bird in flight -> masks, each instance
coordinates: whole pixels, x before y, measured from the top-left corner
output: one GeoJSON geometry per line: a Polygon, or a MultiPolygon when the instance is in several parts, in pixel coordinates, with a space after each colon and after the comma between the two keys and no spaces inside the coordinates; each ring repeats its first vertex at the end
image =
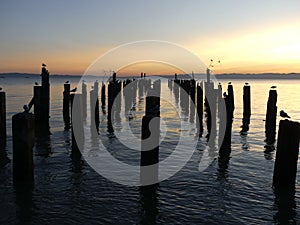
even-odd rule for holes
{"type": "Polygon", "coordinates": [[[284,118],[291,118],[287,113],[282,110],[280,112],[280,116],[284,118]]]}

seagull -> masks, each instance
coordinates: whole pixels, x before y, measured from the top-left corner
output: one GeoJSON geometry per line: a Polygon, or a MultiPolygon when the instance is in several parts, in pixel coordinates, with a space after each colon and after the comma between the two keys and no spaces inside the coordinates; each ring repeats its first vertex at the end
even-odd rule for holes
{"type": "Polygon", "coordinates": [[[64,83],[67,84],[69,83],[69,80],[68,80],[64,83]]]}
{"type": "Polygon", "coordinates": [[[35,82],[35,85],[39,85],[38,82],[35,82]]]}
{"type": "Polygon", "coordinates": [[[228,96],[225,91],[223,94],[224,99],[225,98],[228,96]]]}
{"type": "Polygon", "coordinates": [[[284,118],[291,118],[287,113],[282,110],[280,112],[280,116],[284,118]]]}
{"type": "Polygon", "coordinates": [[[232,82],[228,82],[229,86],[231,83],[232,82]]]}
{"type": "Polygon", "coordinates": [[[70,90],[70,92],[76,92],[77,90],[77,88],[73,88],[75,89],[70,90]]]}
{"type": "Polygon", "coordinates": [[[45,67],[46,67],[46,64],[43,63],[42,66],[45,67]]]}
{"type": "Polygon", "coordinates": [[[2,89],[2,87],[0,87],[0,92],[2,89]]]}
{"type": "Polygon", "coordinates": [[[29,108],[28,105],[25,105],[23,106],[24,112],[29,112],[29,108]]]}
{"type": "Polygon", "coordinates": [[[273,89],[277,88],[277,86],[271,86],[271,89],[273,89]]]}
{"type": "Polygon", "coordinates": [[[248,85],[250,83],[246,82],[245,85],[248,85]]]}

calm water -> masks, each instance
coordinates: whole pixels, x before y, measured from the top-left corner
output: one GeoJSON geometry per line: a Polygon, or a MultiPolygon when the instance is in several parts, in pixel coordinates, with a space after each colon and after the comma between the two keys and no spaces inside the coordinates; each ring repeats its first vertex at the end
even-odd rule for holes
{"type": "MultiPolygon", "coordinates": [[[[264,155],[264,122],[269,88],[273,85],[278,85],[278,108],[287,111],[294,120],[300,120],[300,106],[299,80],[251,80],[252,102],[252,113],[250,129],[247,137],[241,137],[239,133],[242,122],[242,88],[245,81],[233,80],[236,106],[232,140],[232,152],[227,171],[220,169],[216,158],[203,172],[199,172],[199,162],[203,153],[203,140],[199,140],[198,146],[190,160],[181,171],[171,178],[160,183],[155,192],[143,192],[137,187],[130,187],[121,185],[108,180],[97,173],[83,160],[71,154],[70,131],[64,131],[64,127],[62,115],[62,96],[64,77],[51,79],[51,130],[52,134],[48,139],[38,140],[34,148],[35,180],[34,185],[13,185],[12,176],[12,162],[0,169],[0,224],[154,224],[270,224],[282,222],[297,223],[300,219],[299,183],[297,182],[295,199],[296,207],[292,205],[278,206],[272,188],[272,178],[275,153],[264,155]]],[[[0,78],[0,85],[7,92],[7,116],[8,140],[6,148],[8,158],[12,160],[11,115],[21,111],[23,105],[29,102],[32,96],[32,84],[41,78],[23,78],[0,78]]],[[[122,147],[115,138],[108,138],[106,128],[106,115],[101,114],[100,137],[116,158],[130,164],[139,164],[139,153],[122,147]]],[[[168,135],[160,148],[160,158],[163,159],[171,153],[170,147],[177,141],[177,126],[169,128],[168,135]]],[[[138,101],[135,118],[131,121],[132,131],[138,135],[141,125],[141,119],[143,115],[144,101],[138,101]]],[[[169,125],[176,116],[170,105],[164,103],[162,107],[162,117],[169,125]]],[[[122,130],[124,125],[127,121],[125,116],[121,116],[116,128],[122,130]]],[[[162,92],[170,92],[165,81],[162,85],[162,92]]],[[[78,80],[73,78],[68,78],[74,85],[78,80]]],[[[183,112],[182,118],[187,119],[183,112]]],[[[228,81],[222,80],[223,85],[228,81]]],[[[121,115],[125,115],[122,108],[121,115]]],[[[88,86],[93,85],[87,81],[88,86]]],[[[298,170],[297,180],[300,175],[298,170]]],[[[217,153],[211,157],[217,157],[217,153]]]]}

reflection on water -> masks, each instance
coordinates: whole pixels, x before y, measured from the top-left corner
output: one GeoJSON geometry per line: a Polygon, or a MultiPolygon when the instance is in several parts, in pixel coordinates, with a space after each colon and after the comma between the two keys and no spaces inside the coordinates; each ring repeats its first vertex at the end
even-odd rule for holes
{"type": "MultiPolygon", "coordinates": [[[[283,224],[292,223],[296,224],[299,220],[299,185],[297,180],[295,192],[272,192],[272,179],[274,159],[274,153],[264,154],[264,122],[269,88],[271,83],[278,87],[278,110],[284,109],[295,120],[300,120],[300,112],[298,108],[300,104],[299,81],[267,81],[255,80],[251,81],[252,99],[252,114],[247,135],[240,134],[243,117],[243,89],[244,81],[232,81],[235,89],[235,117],[232,127],[232,139],[230,147],[219,153],[219,158],[211,162],[202,173],[198,170],[205,147],[203,142],[198,142],[199,147],[190,160],[180,172],[151,190],[123,186],[112,182],[97,174],[83,159],[80,152],[72,150],[71,131],[63,131],[62,106],[63,84],[66,78],[58,78],[51,81],[51,135],[44,138],[37,138],[35,149],[35,183],[29,185],[19,184],[13,185],[11,162],[0,168],[0,205],[1,211],[0,224],[64,224],[110,224],[114,223],[127,224],[242,224],[279,223],[283,224]]],[[[181,99],[179,85],[172,84],[172,91],[168,90],[166,82],[162,82],[162,94],[171,95],[170,100],[173,104],[167,104],[162,100],[161,114],[162,128],[166,126],[165,137],[160,147],[160,159],[164,160],[171,154],[178,141],[180,121],[184,119],[190,120],[192,116],[190,104],[181,99]]],[[[0,155],[0,159],[5,159],[5,154],[12,160],[11,116],[19,111],[32,98],[32,88],[35,78],[18,81],[13,80],[5,83],[0,79],[1,84],[7,92],[7,125],[8,140],[6,148],[0,155]]],[[[139,137],[144,106],[144,101],[139,101],[144,92],[137,86],[129,97],[123,92],[113,118],[116,124],[114,128],[123,131],[126,123],[130,123],[130,128],[135,135],[139,137]],[[134,118],[129,121],[128,112],[134,107],[134,118]]],[[[100,141],[107,147],[112,155],[119,160],[135,165],[139,164],[139,152],[125,148],[116,138],[107,138],[107,116],[101,111],[98,139],[91,137],[89,141],[91,155],[96,154],[100,141]]],[[[216,158],[217,146],[211,147],[212,159],[216,158]]],[[[88,92],[95,81],[86,79],[88,92]]],[[[78,79],[68,78],[73,86],[78,79]]],[[[191,130],[196,132],[196,124],[192,123],[191,130]]],[[[90,132],[90,123],[86,123],[87,131],[90,132]]],[[[299,170],[296,179],[300,180],[299,170]]],[[[88,121],[91,114],[87,113],[88,121]]]]}

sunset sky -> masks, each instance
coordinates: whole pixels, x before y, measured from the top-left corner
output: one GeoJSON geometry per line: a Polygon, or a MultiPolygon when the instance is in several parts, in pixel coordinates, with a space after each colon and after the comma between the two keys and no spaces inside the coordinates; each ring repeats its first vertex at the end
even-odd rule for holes
{"type": "MultiPolygon", "coordinates": [[[[183,1],[175,0],[145,1],[141,0],[115,1],[96,0],[92,1],[63,0],[59,1],[31,1],[1,0],[0,5],[0,72],[16,72],[39,73],[41,63],[45,62],[52,74],[83,74],[91,64],[100,56],[110,50],[126,43],[144,40],[159,40],[174,43],[192,52],[205,64],[209,64],[210,59],[221,60],[221,64],[214,68],[214,73],[227,73],[300,72],[300,0],[274,0],[270,1],[254,0],[250,1],[240,0],[215,0],[207,1],[197,0],[183,1]]],[[[128,71],[143,69],[141,67],[125,65],[128,71]]],[[[162,70],[158,69],[157,73],[173,73],[173,71],[162,70]]],[[[114,70],[117,68],[108,68],[114,70]]]]}

